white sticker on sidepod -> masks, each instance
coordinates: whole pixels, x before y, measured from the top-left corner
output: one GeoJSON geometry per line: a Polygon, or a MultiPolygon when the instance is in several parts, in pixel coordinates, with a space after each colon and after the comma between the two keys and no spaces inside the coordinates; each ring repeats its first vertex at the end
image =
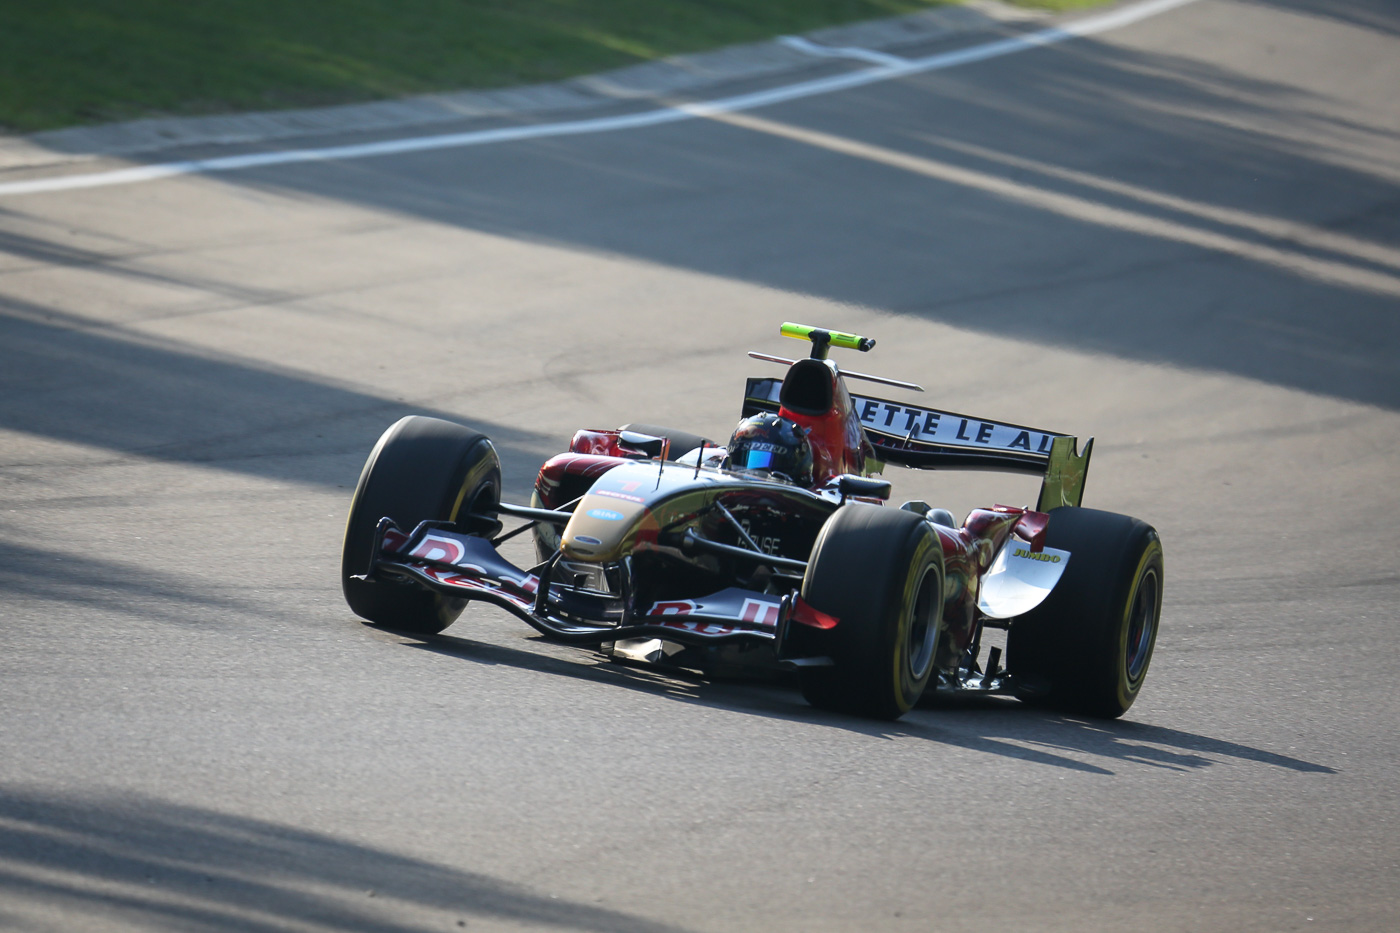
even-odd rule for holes
{"type": "Polygon", "coordinates": [[[978,606],[982,613],[989,618],[1004,619],[1024,614],[1040,604],[1060,579],[1070,559],[1070,552],[1047,547],[1038,553],[1032,551],[1030,545],[1013,538],[1005,544],[982,581],[978,606]]]}

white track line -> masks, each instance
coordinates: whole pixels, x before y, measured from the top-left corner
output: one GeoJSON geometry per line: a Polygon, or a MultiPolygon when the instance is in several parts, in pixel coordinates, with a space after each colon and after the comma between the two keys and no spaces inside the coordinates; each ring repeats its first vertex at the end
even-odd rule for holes
{"type": "Polygon", "coordinates": [[[0,183],[0,197],[137,183],[183,175],[214,173],[303,162],[353,159],[553,137],[598,133],[640,128],[756,108],[858,87],[913,74],[945,69],[1047,46],[1120,28],[1192,3],[1198,0],[1149,0],[1056,27],[920,59],[897,60],[860,71],[702,103],[677,105],[630,115],[389,140],[370,143],[310,149],[281,150],[197,160],[164,163],[107,171],[0,183]]]}
{"type": "Polygon", "coordinates": [[[907,64],[909,60],[893,55],[860,47],[835,47],[818,44],[799,36],[786,35],[778,37],[777,41],[786,46],[802,53],[816,57],[853,59],[885,67],[898,67],[907,64]]]}

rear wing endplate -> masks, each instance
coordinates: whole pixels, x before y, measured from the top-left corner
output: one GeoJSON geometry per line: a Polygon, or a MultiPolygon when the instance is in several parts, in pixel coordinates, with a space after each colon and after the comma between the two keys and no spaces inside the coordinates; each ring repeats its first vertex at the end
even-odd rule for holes
{"type": "MultiPolygon", "coordinates": [[[[851,393],[852,402],[865,433],[881,461],[917,469],[951,469],[1020,472],[1041,475],[1043,479],[1037,510],[1043,512],[1060,506],[1080,506],[1094,439],[1086,439],[1081,452],[1073,436],[851,393]]],[[[762,412],[778,412],[781,378],[749,378],[743,408],[743,418],[762,412]]]]}

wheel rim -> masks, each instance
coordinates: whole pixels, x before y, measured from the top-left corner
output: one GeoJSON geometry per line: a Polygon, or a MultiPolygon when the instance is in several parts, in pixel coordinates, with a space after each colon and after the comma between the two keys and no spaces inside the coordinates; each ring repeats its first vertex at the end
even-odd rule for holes
{"type": "Polygon", "coordinates": [[[921,580],[915,598],[905,644],[909,673],[915,682],[922,679],[931,667],[935,653],[938,632],[937,621],[941,604],[942,588],[939,574],[932,568],[927,568],[921,580]]]}
{"type": "Polygon", "coordinates": [[[1137,588],[1128,623],[1125,663],[1129,681],[1136,682],[1144,672],[1150,655],[1157,625],[1159,581],[1155,569],[1145,574],[1137,588]]]}
{"type": "Polygon", "coordinates": [[[484,483],[476,490],[466,504],[466,508],[460,511],[455,517],[458,521],[463,516],[468,515],[495,514],[494,506],[499,502],[499,496],[493,483],[484,483]]]}

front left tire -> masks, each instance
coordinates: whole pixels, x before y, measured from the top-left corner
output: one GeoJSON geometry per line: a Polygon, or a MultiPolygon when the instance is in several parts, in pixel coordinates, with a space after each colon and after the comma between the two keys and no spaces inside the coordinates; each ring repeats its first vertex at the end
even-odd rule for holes
{"type": "Polygon", "coordinates": [[[911,512],[862,504],[844,505],[827,520],[814,546],[801,590],[803,601],[839,620],[834,628],[822,630],[804,628],[796,633],[801,653],[811,656],[828,655],[834,666],[801,669],[800,682],[805,699],[818,708],[884,719],[897,719],[917,703],[934,673],[938,642],[941,637],[944,569],[941,544],[929,523],[911,512]]]}

